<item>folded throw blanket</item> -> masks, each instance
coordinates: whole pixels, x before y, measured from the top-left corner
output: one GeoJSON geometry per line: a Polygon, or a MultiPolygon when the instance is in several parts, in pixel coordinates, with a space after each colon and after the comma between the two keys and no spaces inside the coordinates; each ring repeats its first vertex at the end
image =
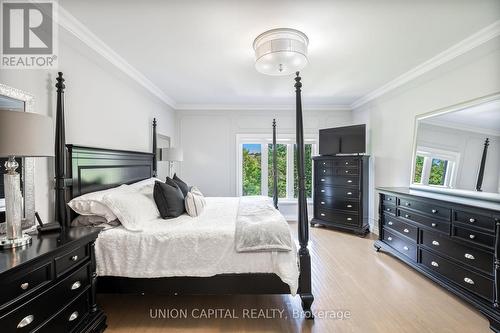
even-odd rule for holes
{"type": "Polygon", "coordinates": [[[259,196],[254,196],[250,197],[241,197],[239,203],[238,214],[236,219],[235,238],[236,252],[288,251],[292,251],[292,241],[289,226],[285,219],[278,210],[273,207],[270,198],[259,196]]]}

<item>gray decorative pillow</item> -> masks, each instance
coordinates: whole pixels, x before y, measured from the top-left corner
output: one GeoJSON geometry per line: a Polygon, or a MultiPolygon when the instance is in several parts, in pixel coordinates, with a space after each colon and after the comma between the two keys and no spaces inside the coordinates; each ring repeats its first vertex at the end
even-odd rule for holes
{"type": "Polygon", "coordinates": [[[185,198],[185,207],[187,212],[191,217],[195,217],[200,215],[203,211],[206,205],[206,201],[203,195],[197,188],[193,186],[187,194],[185,198]]]}

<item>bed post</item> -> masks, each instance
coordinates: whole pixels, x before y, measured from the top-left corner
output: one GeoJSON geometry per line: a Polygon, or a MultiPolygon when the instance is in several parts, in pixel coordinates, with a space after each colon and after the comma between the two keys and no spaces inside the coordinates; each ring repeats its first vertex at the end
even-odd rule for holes
{"type": "Polygon", "coordinates": [[[152,153],[154,154],[153,161],[153,177],[157,177],[157,134],[156,130],[157,124],[156,118],[154,118],[153,121],[153,144],[152,153]]]}
{"type": "Polygon", "coordinates": [[[274,206],[277,210],[278,208],[278,176],[277,155],[276,134],[276,121],[277,120],[273,119],[273,152],[272,156],[273,168],[273,200],[274,206]]]}
{"type": "Polygon", "coordinates": [[[68,227],[65,197],[66,183],[66,177],[65,173],[66,161],[65,133],[64,100],[64,90],[65,88],[63,74],[62,72],[58,72],[57,83],[56,82],[57,94],[56,119],[55,148],[55,221],[59,223],[62,228],[68,227]]]}
{"type": "Polygon", "coordinates": [[[296,92],[296,126],[297,160],[298,186],[298,232],[300,248],[299,253],[300,266],[299,289],[300,296],[302,301],[302,305],[306,318],[312,319],[313,315],[311,311],[311,306],[314,300],[312,293],[311,272],[311,262],[308,248],[309,230],[306,195],[305,190],[304,144],[303,121],[301,95],[302,82],[298,72],[296,72],[295,84],[296,92]]]}

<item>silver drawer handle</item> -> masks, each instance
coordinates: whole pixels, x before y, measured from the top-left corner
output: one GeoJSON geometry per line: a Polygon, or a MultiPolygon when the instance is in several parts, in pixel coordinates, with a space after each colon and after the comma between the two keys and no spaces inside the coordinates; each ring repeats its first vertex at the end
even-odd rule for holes
{"type": "Polygon", "coordinates": [[[409,233],[409,230],[405,228],[403,231],[403,232],[408,233],[409,233]]]}
{"type": "Polygon", "coordinates": [[[347,183],[352,183],[352,180],[347,180],[347,183]]]}
{"type": "Polygon", "coordinates": [[[390,197],[386,199],[389,201],[392,201],[392,198],[390,197]]]}
{"type": "Polygon", "coordinates": [[[476,236],[472,234],[470,234],[469,237],[471,239],[475,239],[476,236]]]}
{"type": "Polygon", "coordinates": [[[410,203],[408,202],[405,203],[406,206],[410,206],[410,203]]]}
{"type": "Polygon", "coordinates": [[[75,255],[71,257],[70,260],[73,261],[77,261],[78,259],[78,255],[75,255]]]}
{"type": "Polygon", "coordinates": [[[474,285],[474,281],[471,279],[466,277],[465,279],[464,277],[464,281],[469,284],[474,285]]]}
{"type": "Polygon", "coordinates": [[[25,282],[27,283],[22,283],[20,286],[22,290],[27,290],[29,287],[29,283],[25,282]]]}
{"type": "Polygon", "coordinates": [[[476,222],[476,219],[472,218],[471,219],[470,217],[469,222],[472,223],[476,222]]]}
{"type": "Polygon", "coordinates": [[[326,173],[326,170],[323,170],[324,173],[326,173]]]}
{"type": "Polygon", "coordinates": [[[430,211],[434,214],[436,214],[438,211],[439,210],[433,209],[430,211]]]}
{"type": "Polygon", "coordinates": [[[405,218],[409,218],[411,216],[409,214],[405,214],[405,218]]]}
{"type": "Polygon", "coordinates": [[[29,315],[25,317],[18,323],[17,328],[21,328],[25,327],[33,322],[34,318],[34,315],[29,315]]]}
{"type": "Polygon", "coordinates": [[[345,165],[348,165],[350,163],[346,162],[345,161],[345,165]]]}
{"type": "Polygon", "coordinates": [[[326,203],[323,201],[320,203],[323,205],[326,203]]]}
{"type": "Polygon", "coordinates": [[[324,163],[323,161],[323,165],[326,165],[325,161],[324,163]]]}
{"type": "Polygon", "coordinates": [[[349,204],[348,206],[347,204],[347,208],[352,208],[352,205],[349,204]]]}
{"type": "Polygon", "coordinates": [[[68,321],[73,321],[78,318],[79,314],[76,310],[75,312],[74,312],[69,316],[68,321]]]}
{"type": "Polygon", "coordinates": [[[388,241],[392,241],[392,237],[388,237],[387,239],[388,241]]]}
{"type": "Polygon", "coordinates": [[[470,260],[474,260],[476,258],[474,256],[468,253],[467,253],[463,256],[466,256],[464,257],[470,260]]]}
{"type": "Polygon", "coordinates": [[[405,246],[402,248],[406,251],[407,251],[410,249],[406,246],[405,246]]]}
{"type": "Polygon", "coordinates": [[[347,220],[350,221],[353,219],[349,217],[348,216],[347,220]]]}
{"type": "Polygon", "coordinates": [[[347,171],[346,169],[345,173],[349,173],[348,169],[347,171]]]}
{"type": "Polygon", "coordinates": [[[322,216],[325,216],[325,214],[323,213],[319,214],[322,216]]]}
{"type": "Polygon", "coordinates": [[[326,191],[322,189],[321,192],[324,193],[326,191]]]}
{"type": "Polygon", "coordinates": [[[435,223],[431,223],[432,228],[433,227],[436,227],[438,225],[435,223]]]}
{"type": "Polygon", "coordinates": [[[386,208],[386,211],[391,211],[391,209],[390,208],[386,208]]]}
{"type": "Polygon", "coordinates": [[[388,224],[389,225],[393,225],[393,222],[389,221],[388,224]]]}
{"type": "Polygon", "coordinates": [[[433,240],[432,243],[432,245],[437,246],[438,246],[441,244],[437,241],[433,240]]]}
{"type": "Polygon", "coordinates": [[[79,281],[77,281],[73,283],[71,287],[71,290],[75,290],[79,288],[80,288],[81,284],[81,282],[79,281]]]}
{"type": "Polygon", "coordinates": [[[347,195],[352,195],[352,192],[347,192],[347,195]]]}
{"type": "Polygon", "coordinates": [[[321,179],[322,182],[326,181],[324,180],[326,179],[321,179]]]}
{"type": "Polygon", "coordinates": [[[435,267],[439,267],[439,264],[437,262],[433,261],[432,260],[431,265],[435,267]]]}

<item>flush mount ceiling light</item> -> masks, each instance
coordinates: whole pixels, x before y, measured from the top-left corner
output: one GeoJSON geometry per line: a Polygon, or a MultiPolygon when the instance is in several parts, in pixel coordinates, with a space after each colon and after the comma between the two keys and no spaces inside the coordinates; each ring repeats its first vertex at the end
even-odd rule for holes
{"type": "Polygon", "coordinates": [[[258,71],[264,74],[277,76],[282,75],[289,75],[304,68],[308,64],[307,53],[307,49],[309,41],[306,35],[300,31],[288,28],[279,28],[266,31],[258,36],[253,43],[253,47],[255,51],[256,62],[255,66],[258,71]]]}

